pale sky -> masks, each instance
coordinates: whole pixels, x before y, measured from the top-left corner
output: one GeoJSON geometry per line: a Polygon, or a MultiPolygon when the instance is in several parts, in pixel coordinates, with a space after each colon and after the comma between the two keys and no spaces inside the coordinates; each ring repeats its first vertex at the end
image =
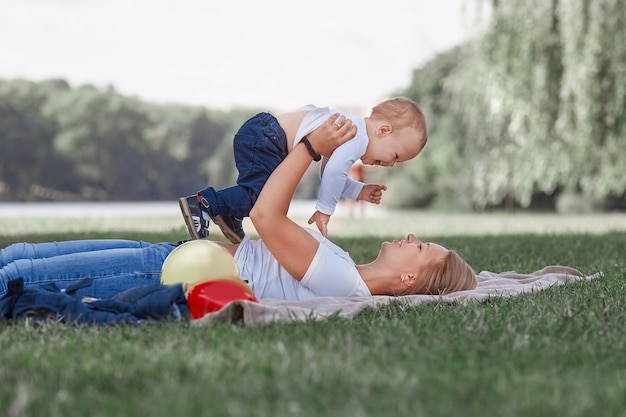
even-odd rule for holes
{"type": "Polygon", "coordinates": [[[394,92],[410,85],[412,70],[439,53],[478,33],[473,15],[476,0],[159,0],[0,0],[0,79],[22,78],[37,81],[49,78],[63,78],[73,86],[88,83],[102,88],[112,84],[119,93],[158,103],[174,102],[227,110],[234,106],[259,107],[274,110],[295,109],[306,104],[367,109],[394,92]]]}

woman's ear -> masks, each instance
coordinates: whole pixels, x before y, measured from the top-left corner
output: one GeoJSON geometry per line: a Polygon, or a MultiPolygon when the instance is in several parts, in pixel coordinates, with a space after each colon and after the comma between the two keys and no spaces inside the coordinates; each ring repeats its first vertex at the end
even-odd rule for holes
{"type": "Polygon", "coordinates": [[[415,274],[403,274],[401,276],[401,280],[402,282],[405,286],[409,287],[413,286],[416,282],[417,278],[415,274]]]}

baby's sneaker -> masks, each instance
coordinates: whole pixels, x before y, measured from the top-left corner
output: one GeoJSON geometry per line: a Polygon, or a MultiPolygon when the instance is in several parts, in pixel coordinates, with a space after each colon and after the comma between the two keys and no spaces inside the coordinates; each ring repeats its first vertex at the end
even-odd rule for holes
{"type": "Polygon", "coordinates": [[[227,216],[215,215],[217,216],[211,216],[211,220],[217,225],[219,226],[221,230],[224,235],[231,243],[236,244],[241,243],[241,242],[245,236],[245,233],[242,226],[242,218],[236,217],[231,215],[227,216]]]}
{"type": "Polygon", "coordinates": [[[190,235],[194,239],[201,239],[209,236],[209,229],[210,218],[209,214],[202,209],[200,204],[198,195],[192,195],[190,196],[179,198],[179,205],[190,235]]]}

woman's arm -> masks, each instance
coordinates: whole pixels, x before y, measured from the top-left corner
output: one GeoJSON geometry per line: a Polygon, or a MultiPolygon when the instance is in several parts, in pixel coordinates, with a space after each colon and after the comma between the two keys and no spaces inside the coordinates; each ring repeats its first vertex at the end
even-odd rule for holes
{"type": "MultiPolygon", "coordinates": [[[[304,144],[298,144],[288,155],[282,163],[276,168],[267,181],[250,213],[250,217],[259,235],[272,254],[285,269],[297,280],[302,280],[319,246],[319,242],[299,225],[287,217],[287,212],[297,186],[313,159],[304,144]]],[[[335,114],[317,129],[307,136],[316,153],[328,156],[340,145],[355,136],[356,129],[349,120],[335,114]],[[337,128],[336,121],[341,127],[337,128]]]]}

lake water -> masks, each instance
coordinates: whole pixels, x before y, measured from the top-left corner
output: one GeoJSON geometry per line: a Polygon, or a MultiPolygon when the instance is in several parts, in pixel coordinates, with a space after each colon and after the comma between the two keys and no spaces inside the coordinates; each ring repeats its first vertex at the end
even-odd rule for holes
{"type": "Polygon", "coordinates": [[[152,216],[171,215],[180,214],[177,202],[158,202],[43,202],[21,203],[0,203],[0,217],[13,217],[17,216],[32,217],[91,217],[140,216],[145,215],[152,216]]]}
{"type": "MultiPolygon", "coordinates": [[[[39,202],[17,203],[0,203],[0,217],[96,217],[130,217],[181,216],[178,201],[156,201],[154,202],[39,202]]],[[[314,213],[315,202],[308,200],[296,200],[291,203],[289,214],[297,216],[309,216],[314,213]]],[[[378,217],[387,212],[383,208],[378,206],[368,205],[367,210],[368,215],[378,217]]],[[[344,203],[340,203],[337,208],[336,215],[340,216],[349,215],[350,207],[344,203]]]]}
{"type": "MultiPolygon", "coordinates": [[[[602,233],[610,231],[626,231],[626,213],[601,213],[577,215],[542,214],[518,212],[514,213],[453,213],[422,211],[396,211],[365,203],[353,211],[344,201],[338,207],[329,224],[329,233],[338,236],[374,235],[403,237],[410,232],[423,237],[435,235],[462,235],[514,233],[602,233]]],[[[186,230],[177,201],[153,202],[47,202],[25,203],[0,203],[0,236],[38,233],[56,233],[94,231],[118,231],[175,232],[181,234],[181,239],[186,237],[186,230]]],[[[303,226],[307,226],[307,220],[314,211],[315,201],[297,200],[292,202],[289,212],[290,217],[303,226]]],[[[247,217],[244,221],[244,228],[247,233],[254,234],[253,223],[247,217]]],[[[212,225],[211,234],[220,235],[220,231],[212,225]]]]}
{"type": "MultiPolygon", "coordinates": [[[[135,231],[158,232],[181,231],[181,239],[185,238],[186,230],[177,201],[158,201],[154,202],[40,202],[18,203],[0,203],[0,236],[7,236],[36,233],[56,233],[94,231],[135,231]]],[[[386,218],[386,210],[378,206],[369,205],[360,207],[354,213],[356,217],[351,217],[350,207],[343,202],[338,205],[332,222],[337,232],[350,233],[360,223],[351,219],[366,221],[386,218]],[[341,225],[342,219],[350,223],[348,226],[341,225]]],[[[315,201],[297,200],[290,205],[289,216],[304,226],[315,209],[315,201]]],[[[255,233],[252,223],[247,217],[244,221],[244,229],[249,233],[255,233]]],[[[211,224],[211,234],[221,234],[217,227],[211,224]]],[[[368,223],[364,230],[371,230],[368,223]]]]}

